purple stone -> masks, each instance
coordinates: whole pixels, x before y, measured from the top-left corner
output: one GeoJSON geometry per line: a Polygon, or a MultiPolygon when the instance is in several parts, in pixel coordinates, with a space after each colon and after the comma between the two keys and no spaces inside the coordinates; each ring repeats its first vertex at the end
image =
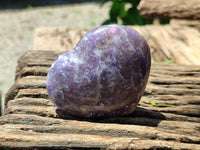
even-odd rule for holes
{"type": "Polygon", "coordinates": [[[129,27],[117,25],[104,25],[106,26],[101,26],[90,31],[84,35],[73,50],[64,53],[58,57],[49,70],[47,77],[47,88],[49,96],[59,109],[68,114],[79,117],[92,118],[118,116],[126,115],[133,112],[137,106],[146,86],[149,75],[151,63],[150,49],[145,39],[137,32],[129,27]]]}

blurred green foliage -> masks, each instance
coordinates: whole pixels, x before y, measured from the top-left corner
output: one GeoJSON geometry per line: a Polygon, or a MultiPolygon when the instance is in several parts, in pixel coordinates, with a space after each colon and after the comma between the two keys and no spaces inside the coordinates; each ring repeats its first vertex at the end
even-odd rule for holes
{"type": "MultiPolygon", "coordinates": [[[[120,20],[121,21],[123,25],[141,25],[152,24],[154,20],[154,18],[145,18],[141,16],[137,8],[137,7],[140,2],[140,0],[97,0],[95,1],[101,2],[102,5],[106,3],[107,2],[111,1],[112,3],[109,13],[109,16],[110,18],[106,20],[101,24],[104,24],[102,25],[115,23],[118,24],[120,20]]],[[[170,20],[166,19],[159,19],[159,23],[162,24],[168,24],[170,20]]]]}

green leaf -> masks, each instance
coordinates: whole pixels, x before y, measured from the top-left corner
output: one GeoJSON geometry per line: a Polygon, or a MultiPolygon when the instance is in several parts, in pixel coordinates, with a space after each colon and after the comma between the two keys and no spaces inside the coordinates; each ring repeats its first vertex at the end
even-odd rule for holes
{"type": "Polygon", "coordinates": [[[146,24],[153,24],[153,20],[155,19],[149,18],[143,18],[143,23],[146,24]]]}
{"type": "MultiPolygon", "coordinates": [[[[125,25],[138,25],[153,24],[153,22],[154,18],[145,18],[141,16],[137,8],[140,2],[140,0],[94,0],[100,2],[101,2],[102,5],[108,2],[112,2],[112,4],[109,12],[109,16],[110,18],[108,20],[104,21],[103,25],[105,24],[118,23],[118,20],[121,19],[124,26],[125,25]],[[131,7],[127,10],[126,8],[127,4],[131,4],[131,7]]],[[[160,24],[168,24],[170,20],[166,19],[160,19],[160,24]]]]}
{"type": "Polygon", "coordinates": [[[138,12],[137,8],[132,7],[130,8],[129,8],[126,16],[122,17],[123,24],[126,25],[143,25],[143,19],[140,15],[139,10],[138,12]]]}
{"type": "Polygon", "coordinates": [[[125,4],[126,3],[115,0],[112,5],[109,13],[111,22],[113,22],[117,23],[117,19],[118,17],[122,17],[126,14],[125,9],[125,4]]]}
{"type": "Polygon", "coordinates": [[[101,24],[104,25],[115,23],[110,21],[112,20],[108,19],[106,20],[101,24]]]}
{"type": "Polygon", "coordinates": [[[169,24],[170,22],[170,20],[168,19],[159,19],[160,24],[169,24]]]}
{"type": "Polygon", "coordinates": [[[155,106],[157,104],[149,100],[149,103],[153,106],[155,106]]]}
{"type": "Polygon", "coordinates": [[[132,0],[132,4],[134,8],[135,6],[135,8],[139,5],[140,1],[141,0],[132,0]]]}
{"type": "Polygon", "coordinates": [[[124,17],[126,15],[125,4],[124,2],[121,2],[119,6],[119,12],[120,10],[119,15],[119,17],[124,17]]]}
{"type": "Polygon", "coordinates": [[[163,104],[157,104],[149,100],[149,104],[156,107],[175,107],[175,105],[163,104]]]}

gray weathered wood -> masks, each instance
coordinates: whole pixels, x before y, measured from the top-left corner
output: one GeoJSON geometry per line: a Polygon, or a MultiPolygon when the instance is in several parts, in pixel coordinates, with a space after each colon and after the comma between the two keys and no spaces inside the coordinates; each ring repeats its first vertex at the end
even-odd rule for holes
{"type": "Polygon", "coordinates": [[[200,66],[196,65],[158,64],[153,64],[152,67],[148,84],[144,94],[135,112],[131,115],[111,118],[103,118],[98,120],[94,120],[79,118],[75,118],[58,110],[48,97],[46,86],[46,75],[51,64],[61,52],[49,51],[28,51],[19,59],[16,74],[16,81],[9,91],[6,96],[6,109],[4,114],[0,119],[0,148],[19,148],[56,149],[60,148],[65,149],[192,149],[200,150],[200,78],[200,66]],[[159,105],[150,105],[149,100],[159,105]]]}
{"type": "Polygon", "coordinates": [[[2,93],[0,89],[0,115],[1,117],[1,112],[2,102],[2,98],[1,100],[2,93]]]}
{"type": "MultiPolygon", "coordinates": [[[[137,26],[129,26],[139,32],[147,41],[150,47],[152,55],[152,62],[162,62],[168,60],[172,60],[178,64],[185,64],[200,65],[200,50],[199,52],[200,46],[200,33],[198,29],[199,28],[183,25],[178,25],[174,23],[173,25],[159,25],[137,26]]],[[[70,28],[52,28],[40,28],[36,29],[35,34],[34,41],[34,49],[51,50],[55,50],[63,52],[73,49],[76,45],[82,35],[88,31],[88,29],[82,29],[76,28],[78,29],[70,28]]],[[[168,4],[168,2],[165,3],[168,4]]],[[[174,1],[169,1],[172,2],[174,1]]]]}
{"type": "Polygon", "coordinates": [[[184,19],[199,20],[200,18],[200,0],[172,0],[168,1],[158,0],[141,0],[140,4],[139,4],[138,8],[141,14],[142,15],[147,17],[160,18],[175,18],[184,19]]]}
{"type": "Polygon", "coordinates": [[[41,28],[37,28],[34,33],[34,49],[39,50],[37,49],[47,50],[51,50],[64,51],[73,49],[76,45],[77,43],[84,34],[89,31],[89,29],[75,28],[57,28],[51,27],[53,28],[45,27],[39,27],[41,28]]]}

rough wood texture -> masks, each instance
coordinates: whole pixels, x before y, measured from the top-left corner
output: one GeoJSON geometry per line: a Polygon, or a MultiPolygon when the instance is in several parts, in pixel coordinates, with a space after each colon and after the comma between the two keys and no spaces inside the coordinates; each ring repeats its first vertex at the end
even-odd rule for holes
{"type": "Polygon", "coordinates": [[[41,28],[37,28],[34,33],[34,49],[39,50],[51,50],[64,51],[73,49],[76,45],[77,43],[80,39],[89,29],[73,28],[63,28],[45,27],[39,27],[41,28]]]}
{"type": "Polygon", "coordinates": [[[49,98],[46,89],[46,75],[51,64],[61,52],[49,51],[27,51],[19,60],[16,75],[16,81],[7,94],[6,99],[6,108],[5,113],[0,119],[0,148],[10,148],[19,149],[23,148],[36,149],[109,149],[194,149],[200,149],[200,66],[189,66],[170,64],[153,64],[149,81],[144,95],[139,105],[134,113],[128,116],[95,120],[86,120],[79,118],[74,118],[71,116],[64,114],[56,108],[49,98]],[[149,100],[160,105],[160,107],[150,105],[149,100]]]}
{"type": "MultiPolygon", "coordinates": [[[[193,64],[200,65],[200,50],[199,52],[200,46],[200,32],[197,28],[186,26],[168,25],[164,26],[154,25],[147,26],[130,26],[143,35],[148,42],[150,46],[152,57],[153,62],[160,62],[168,60],[172,60],[178,64],[193,64]]],[[[35,32],[34,45],[34,49],[50,50],[65,51],[73,49],[77,43],[84,33],[88,31],[87,29],[81,29],[59,28],[38,28],[35,32]]]]}
{"type": "Polygon", "coordinates": [[[156,18],[175,18],[184,19],[199,20],[200,18],[200,0],[172,0],[168,1],[158,0],[141,0],[140,4],[139,4],[138,8],[142,16],[156,18]]]}
{"type": "Polygon", "coordinates": [[[170,25],[175,25],[184,26],[188,26],[193,27],[199,30],[200,32],[200,20],[193,20],[179,19],[171,19],[170,21],[170,25]]]}
{"type": "Polygon", "coordinates": [[[1,100],[2,93],[0,89],[0,115],[1,117],[1,112],[2,102],[2,98],[1,100]]]}

